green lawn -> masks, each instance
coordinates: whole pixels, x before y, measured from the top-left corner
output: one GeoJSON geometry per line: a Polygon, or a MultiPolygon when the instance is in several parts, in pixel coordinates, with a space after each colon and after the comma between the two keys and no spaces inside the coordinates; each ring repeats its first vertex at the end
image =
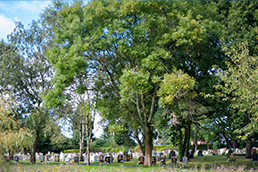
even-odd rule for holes
{"type": "MultiPolygon", "coordinates": [[[[70,165],[66,165],[62,162],[39,163],[35,165],[30,165],[28,161],[24,162],[25,161],[20,161],[17,165],[13,162],[7,163],[9,167],[8,172],[17,171],[17,172],[38,171],[42,171],[46,172],[51,171],[55,171],[59,172],[60,171],[64,172],[71,171],[117,171],[124,172],[122,171],[135,172],[141,172],[158,171],[162,172],[169,171],[204,171],[204,167],[211,167],[215,168],[220,167],[219,171],[228,171],[224,169],[230,169],[230,171],[234,168],[238,168],[238,171],[242,171],[246,168],[258,168],[258,162],[253,162],[252,159],[246,159],[242,156],[236,156],[236,162],[228,162],[226,156],[220,155],[215,156],[209,155],[201,157],[196,157],[188,162],[185,166],[180,161],[176,166],[171,164],[169,159],[166,160],[167,165],[161,165],[158,163],[150,167],[146,167],[142,165],[137,165],[137,159],[135,158],[130,161],[122,163],[118,163],[116,162],[111,164],[99,163],[98,162],[92,163],[92,166],[86,166],[84,162],[76,163],[71,163],[70,165]],[[133,165],[137,167],[125,167],[128,165],[133,165]],[[201,167],[201,169],[196,170],[197,167],[201,167]],[[190,167],[187,169],[183,168],[185,167],[190,167]]],[[[214,170],[215,169],[211,169],[207,171],[218,171],[218,169],[214,170]]]]}

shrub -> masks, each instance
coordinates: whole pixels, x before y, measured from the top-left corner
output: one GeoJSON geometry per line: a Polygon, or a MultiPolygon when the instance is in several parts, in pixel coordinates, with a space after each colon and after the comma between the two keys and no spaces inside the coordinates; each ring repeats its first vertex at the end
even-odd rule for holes
{"type": "Polygon", "coordinates": [[[213,149],[218,149],[222,146],[221,145],[219,141],[215,141],[217,142],[214,142],[213,147],[213,149]]]}

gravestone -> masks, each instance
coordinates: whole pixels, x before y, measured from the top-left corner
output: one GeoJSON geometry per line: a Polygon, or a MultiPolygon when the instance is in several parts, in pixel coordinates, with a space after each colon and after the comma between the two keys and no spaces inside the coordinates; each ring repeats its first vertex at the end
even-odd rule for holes
{"type": "Polygon", "coordinates": [[[118,158],[118,163],[124,162],[123,161],[123,155],[119,154],[117,160],[118,158]]]}
{"type": "Polygon", "coordinates": [[[256,149],[252,149],[253,161],[257,161],[258,159],[256,149]]]}
{"type": "Polygon", "coordinates": [[[11,152],[9,156],[11,161],[12,159],[13,161],[13,154],[11,152]]]}
{"type": "Polygon", "coordinates": [[[75,155],[74,160],[76,163],[79,163],[79,158],[80,157],[76,156],[75,155]]]}
{"type": "Polygon", "coordinates": [[[130,159],[133,159],[133,154],[131,153],[129,153],[130,159]]]}
{"type": "Polygon", "coordinates": [[[113,155],[111,155],[110,158],[110,163],[113,163],[113,155]]]}
{"type": "Polygon", "coordinates": [[[143,165],[144,163],[145,158],[142,156],[140,156],[139,158],[140,164],[142,161],[143,165]]]}
{"type": "Polygon", "coordinates": [[[59,159],[59,155],[55,155],[54,158],[55,156],[55,162],[59,162],[60,160],[59,159]]]}
{"type": "Polygon", "coordinates": [[[171,151],[169,154],[169,159],[171,159],[174,155],[175,157],[175,151],[171,151]]]}
{"type": "Polygon", "coordinates": [[[60,160],[63,161],[64,161],[64,155],[61,151],[60,156],[60,160]]]}
{"type": "Polygon", "coordinates": [[[108,156],[106,157],[105,157],[104,161],[105,159],[105,163],[111,163],[110,157],[108,156]]]}
{"type": "Polygon", "coordinates": [[[233,154],[231,154],[228,159],[228,161],[235,161],[236,159],[233,154]]]}
{"type": "MultiPolygon", "coordinates": [[[[88,159],[88,155],[86,153],[84,156],[84,163],[87,163],[88,159]]],[[[90,162],[91,162],[91,161],[90,160],[90,162]]]]}
{"type": "Polygon", "coordinates": [[[39,157],[40,162],[44,162],[45,158],[43,155],[39,157]]]}
{"type": "Polygon", "coordinates": [[[19,160],[19,156],[15,155],[15,161],[18,162],[19,160]]]}
{"type": "Polygon", "coordinates": [[[10,162],[10,156],[5,156],[7,162],[10,162]]]}
{"type": "Polygon", "coordinates": [[[123,155],[123,161],[128,161],[128,155],[123,155]]]}
{"type": "Polygon", "coordinates": [[[218,155],[218,150],[213,150],[212,153],[212,155],[218,155]]]}
{"type": "Polygon", "coordinates": [[[183,157],[183,164],[187,164],[188,162],[188,158],[187,157],[183,157]]]}
{"type": "Polygon", "coordinates": [[[156,164],[157,158],[156,160],[156,156],[152,156],[152,164],[156,164]]]}
{"type": "Polygon", "coordinates": [[[47,155],[46,158],[47,161],[50,161],[51,160],[51,156],[49,155],[47,155]]]}
{"type": "Polygon", "coordinates": [[[104,162],[104,155],[102,153],[99,157],[99,162],[104,162]]]}
{"type": "Polygon", "coordinates": [[[198,152],[198,156],[203,156],[202,151],[203,150],[199,150],[198,152]]]}
{"type": "Polygon", "coordinates": [[[165,154],[161,152],[160,154],[159,152],[159,158],[161,161],[161,157],[165,154]]]}
{"type": "Polygon", "coordinates": [[[175,164],[176,166],[177,162],[177,158],[178,157],[174,156],[170,158],[172,159],[171,160],[172,164],[175,164]]]}

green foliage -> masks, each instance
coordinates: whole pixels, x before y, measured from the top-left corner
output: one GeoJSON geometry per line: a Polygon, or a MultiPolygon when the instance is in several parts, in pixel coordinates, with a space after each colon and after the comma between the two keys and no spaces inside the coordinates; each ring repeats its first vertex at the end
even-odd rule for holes
{"type": "Polygon", "coordinates": [[[232,148],[229,148],[228,153],[225,155],[228,157],[233,153],[231,149],[232,148]]]}
{"type": "Polygon", "coordinates": [[[213,144],[213,149],[220,149],[221,147],[221,143],[219,141],[215,141],[213,144]]]}
{"type": "Polygon", "coordinates": [[[197,149],[200,150],[208,150],[208,145],[206,144],[199,144],[198,146],[197,144],[197,149]]]}

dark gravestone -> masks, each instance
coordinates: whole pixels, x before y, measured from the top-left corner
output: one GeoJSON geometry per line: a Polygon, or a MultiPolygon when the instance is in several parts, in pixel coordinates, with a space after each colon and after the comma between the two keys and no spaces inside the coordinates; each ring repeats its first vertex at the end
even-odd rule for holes
{"type": "Polygon", "coordinates": [[[129,152],[125,151],[124,150],[123,155],[128,155],[128,153],[129,152]]]}
{"type": "Polygon", "coordinates": [[[161,161],[165,162],[165,158],[166,160],[165,155],[161,155],[160,160],[161,161]]]}
{"type": "Polygon", "coordinates": [[[231,154],[228,159],[228,161],[235,161],[236,159],[233,154],[231,154]]]}
{"type": "Polygon", "coordinates": [[[15,161],[18,162],[19,161],[19,157],[16,155],[15,157],[15,161]]]}
{"type": "Polygon", "coordinates": [[[172,164],[177,164],[177,158],[178,157],[174,156],[170,158],[172,159],[171,160],[172,164]]]}
{"type": "Polygon", "coordinates": [[[10,160],[10,156],[5,156],[5,157],[8,163],[10,160]]]}
{"type": "Polygon", "coordinates": [[[126,155],[123,156],[123,161],[128,161],[128,156],[126,155]]]}
{"type": "Polygon", "coordinates": [[[198,156],[203,156],[202,151],[203,150],[199,150],[198,152],[198,156]]]}
{"type": "Polygon", "coordinates": [[[74,160],[77,164],[79,161],[79,157],[77,155],[75,158],[74,156],[74,160]]]}
{"type": "Polygon", "coordinates": [[[159,153],[159,157],[161,160],[161,156],[165,154],[162,153],[159,153]]]}
{"type": "Polygon", "coordinates": [[[99,161],[102,162],[104,162],[104,155],[102,153],[99,157],[99,161]]]}
{"type": "Polygon", "coordinates": [[[133,159],[133,154],[131,153],[129,153],[130,159],[133,159]]]}
{"type": "Polygon", "coordinates": [[[51,156],[49,155],[47,155],[46,158],[47,161],[50,161],[51,160],[51,156]]]}
{"type": "Polygon", "coordinates": [[[173,156],[175,156],[175,151],[171,151],[169,154],[169,159],[172,159],[173,156]]]}
{"type": "Polygon", "coordinates": [[[105,157],[105,163],[110,163],[111,161],[110,157],[105,157]]]}
{"type": "Polygon", "coordinates": [[[13,160],[13,155],[14,154],[10,153],[10,160],[13,160]]]}
{"type": "Polygon", "coordinates": [[[118,158],[118,163],[123,162],[123,155],[119,154],[117,160],[118,158]]]}
{"type": "Polygon", "coordinates": [[[59,159],[59,155],[55,155],[55,162],[59,162],[60,160],[59,159]]]}
{"type": "Polygon", "coordinates": [[[40,162],[44,162],[45,158],[43,155],[39,157],[40,162]]]}
{"type": "Polygon", "coordinates": [[[256,149],[252,149],[253,161],[257,161],[258,159],[256,149]]]}
{"type": "Polygon", "coordinates": [[[140,163],[144,164],[144,162],[145,158],[142,156],[140,156],[139,159],[140,163]]]}
{"type": "Polygon", "coordinates": [[[153,156],[152,159],[152,164],[156,164],[156,160],[157,162],[156,157],[157,156],[153,156]]]}

